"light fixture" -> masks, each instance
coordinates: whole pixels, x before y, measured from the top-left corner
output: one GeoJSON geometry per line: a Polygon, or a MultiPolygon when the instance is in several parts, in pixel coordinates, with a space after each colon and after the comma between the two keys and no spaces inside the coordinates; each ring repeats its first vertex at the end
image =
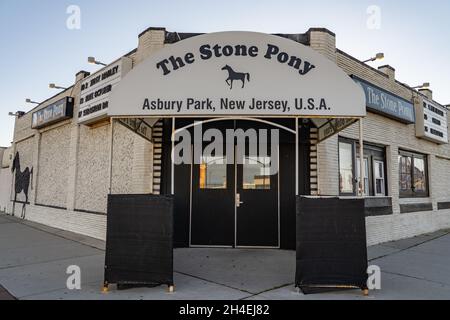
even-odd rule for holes
{"type": "Polygon", "coordinates": [[[363,63],[372,62],[378,60],[383,60],[385,56],[384,53],[377,53],[376,56],[364,61],[363,62],[363,63]]]}
{"type": "Polygon", "coordinates": [[[27,103],[34,104],[38,105],[41,104],[41,103],[33,101],[30,99],[28,98],[24,101],[27,103]]]}
{"type": "Polygon", "coordinates": [[[64,87],[63,87],[55,85],[55,83],[50,83],[49,86],[50,89],[58,89],[65,90],[68,88],[64,87]]]}
{"type": "Polygon", "coordinates": [[[430,83],[428,82],[427,82],[423,83],[424,84],[417,86],[411,88],[415,89],[428,89],[430,87],[430,83]]]}
{"type": "Polygon", "coordinates": [[[103,66],[107,66],[107,64],[105,64],[96,60],[95,57],[88,57],[88,63],[93,64],[101,65],[103,66]]]}

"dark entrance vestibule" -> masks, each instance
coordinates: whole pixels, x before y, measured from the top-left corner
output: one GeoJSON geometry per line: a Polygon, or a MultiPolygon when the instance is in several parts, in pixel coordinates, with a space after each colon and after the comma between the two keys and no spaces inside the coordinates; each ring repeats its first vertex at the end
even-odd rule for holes
{"type": "Polygon", "coordinates": [[[298,139],[296,137],[296,119],[192,119],[175,119],[175,126],[172,119],[164,120],[163,170],[162,183],[163,192],[174,191],[175,203],[174,230],[175,246],[180,247],[219,247],[242,248],[272,248],[295,249],[295,205],[296,183],[298,183],[300,194],[309,194],[310,143],[309,138],[310,120],[299,120],[298,139]],[[170,138],[174,130],[188,130],[194,137],[194,129],[200,122],[202,134],[210,129],[219,130],[225,138],[229,130],[245,132],[257,132],[258,146],[249,146],[254,142],[246,136],[244,148],[240,149],[238,140],[224,141],[222,154],[204,156],[203,152],[212,141],[203,142],[202,151],[199,156],[191,149],[192,156],[201,157],[191,164],[172,165],[171,158],[172,142],[170,138]],[[272,144],[271,129],[277,130],[279,143],[272,144]],[[296,140],[298,144],[298,177],[296,177],[296,140]],[[173,190],[169,190],[173,179],[173,190]],[[174,170],[173,177],[170,170],[174,170]]]}

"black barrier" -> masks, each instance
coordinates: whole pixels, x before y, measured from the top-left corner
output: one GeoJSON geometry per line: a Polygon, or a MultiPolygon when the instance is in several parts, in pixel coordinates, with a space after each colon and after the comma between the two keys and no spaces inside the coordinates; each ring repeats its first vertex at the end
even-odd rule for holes
{"type": "Polygon", "coordinates": [[[366,292],[367,286],[367,270],[368,266],[367,255],[365,217],[365,204],[364,199],[352,199],[297,197],[297,247],[296,270],[296,285],[306,294],[315,293],[340,289],[360,288],[366,292]]]}
{"type": "Polygon", "coordinates": [[[168,196],[146,195],[108,195],[108,202],[106,249],[104,282],[106,291],[110,283],[118,284],[122,289],[128,286],[147,286],[166,284],[172,289],[173,282],[173,198],[168,196]]]}

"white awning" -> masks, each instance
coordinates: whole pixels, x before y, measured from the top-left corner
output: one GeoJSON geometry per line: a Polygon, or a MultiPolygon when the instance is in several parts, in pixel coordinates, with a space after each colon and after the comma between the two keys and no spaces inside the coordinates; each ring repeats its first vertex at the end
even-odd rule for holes
{"type": "Polygon", "coordinates": [[[134,67],[112,90],[108,115],[116,117],[228,117],[236,116],[257,117],[295,117],[331,119],[336,118],[360,118],[366,116],[365,98],[363,90],[341,69],[334,63],[309,47],[288,39],[272,35],[249,32],[223,32],[196,36],[165,47],[134,67]]]}

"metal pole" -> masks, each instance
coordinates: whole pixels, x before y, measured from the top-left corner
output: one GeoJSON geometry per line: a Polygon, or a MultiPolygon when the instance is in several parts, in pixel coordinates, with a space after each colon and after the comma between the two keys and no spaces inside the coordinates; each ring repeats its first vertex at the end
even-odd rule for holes
{"type": "Polygon", "coordinates": [[[173,195],[175,194],[174,187],[174,179],[175,181],[174,172],[175,167],[174,162],[174,156],[175,138],[175,127],[176,129],[175,121],[175,117],[173,117],[172,120],[172,131],[171,140],[172,144],[171,155],[171,194],[173,195]]]}
{"type": "Polygon", "coordinates": [[[359,145],[360,147],[359,151],[360,165],[360,170],[359,193],[360,197],[364,197],[365,191],[365,183],[364,185],[365,176],[364,167],[365,169],[364,160],[364,150],[363,129],[363,118],[360,118],[359,124],[359,145]]]}
{"type": "Polygon", "coordinates": [[[295,149],[295,181],[296,185],[295,188],[296,196],[300,195],[299,194],[299,120],[297,116],[295,119],[296,132],[296,136],[295,143],[296,144],[295,149]]]}

